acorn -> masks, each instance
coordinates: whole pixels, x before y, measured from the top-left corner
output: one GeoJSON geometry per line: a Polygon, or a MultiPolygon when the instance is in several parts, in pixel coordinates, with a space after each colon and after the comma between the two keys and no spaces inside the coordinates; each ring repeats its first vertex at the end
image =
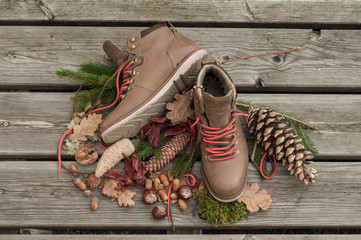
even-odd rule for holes
{"type": "Polygon", "coordinates": [[[186,210],[187,209],[187,205],[185,201],[183,199],[179,199],[178,202],[179,208],[182,210],[186,210]]]}
{"type": "Polygon", "coordinates": [[[97,210],[98,206],[98,201],[99,201],[98,197],[94,196],[92,199],[91,204],[91,210],[93,211],[97,210]]]}
{"type": "Polygon", "coordinates": [[[173,180],[172,189],[174,192],[177,192],[180,186],[180,180],[176,178],[173,180]]]}
{"type": "Polygon", "coordinates": [[[175,193],[171,193],[170,196],[171,199],[178,199],[178,194],[174,192],[175,193]]]}
{"type": "Polygon", "coordinates": [[[76,178],[72,181],[74,181],[74,183],[79,189],[83,191],[86,190],[87,186],[86,185],[81,179],[77,178],[76,178]]]}
{"type": "Polygon", "coordinates": [[[155,178],[153,181],[153,185],[155,190],[159,190],[159,184],[161,183],[159,178],[155,178]]]}
{"type": "Polygon", "coordinates": [[[84,191],[84,195],[87,197],[90,197],[91,195],[91,190],[88,189],[84,191]]]}
{"type": "Polygon", "coordinates": [[[153,183],[154,182],[150,179],[147,179],[145,182],[145,188],[148,189],[152,189],[153,183]]]}
{"type": "Polygon", "coordinates": [[[157,192],[152,189],[147,189],[143,194],[142,198],[143,202],[150,205],[151,204],[152,204],[158,200],[157,197],[157,192]]]}
{"type": "Polygon", "coordinates": [[[178,197],[181,199],[186,200],[190,199],[193,195],[193,191],[188,185],[184,185],[180,187],[178,191],[178,197]]]}
{"type": "Polygon", "coordinates": [[[160,183],[158,186],[158,190],[164,189],[165,188],[164,184],[160,183]]]}
{"type": "Polygon", "coordinates": [[[78,170],[78,167],[73,163],[72,162],[69,166],[69,170],[72,172],[73,176],[78,176],[78,172],[77,174],[78,170]]]}
{"type": "Polygon", "coordinates": [[[164,207],[162,206],[158,206],[154,207],[152,211],[152,215],[154,219],[164,219],[166,217],[167,213],[164,207]]]}
{"type": "Polygon", "coordinates": [[[205,187],[203,180],[198,186],[197,191],[198,189],[198,193],[200,193],[205,187]]]}
{"type": "Polygon", "coordinates": [[[171,169],[167,170],[166,174],[168,178],[169,182],[172,182],[174,179],[173,175],[171,173],[171,169]]]}
{"type": "Polygon", "coordinates": [[[163,189],[162,189],[158,191],[158,193],[163,201],[167,201],[168,200],[168,196],[166,191],[163,189]]]}
{"type": "Polygon", "coordinates": [[[159,178],[162,184],[163,182],[164,186],[168,186],[169,185],[169,181],[167,175],[163,173],[159,176],[159,178]]]}

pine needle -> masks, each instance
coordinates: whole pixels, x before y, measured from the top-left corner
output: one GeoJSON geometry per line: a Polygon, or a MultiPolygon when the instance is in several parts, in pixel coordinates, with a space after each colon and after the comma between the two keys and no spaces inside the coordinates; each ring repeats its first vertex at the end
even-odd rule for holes
{"type": "Polygon", "coordinates": [[[99,81],[99,76],[89,73],[71,70],[67,69],[62,69],[61,67],[61,69],[56,71],[56,73],[59,77],[64,78],[78,82],[85,84],[99,84],[98,79],[99,81]]]}
{"type": "Polygon", "coordinates": [[[187,171],[191,170],[191,168],[197,157],[198,150],[199,144],[194,142],[190,153],[184,152],[175,159],[173,165],[171,172],[172,172],[172,175],[178,178],[185,174],[187,171]]]}
{"type": "Polygon", "coordinates": [[[251,157],[250,155],[253,164],[255,165],[258,170],[260,170],[260,165],[263,154],[263,150],[259,144],[258,145],[255,139],[250,139],[248,142],[248,149],[249,153],[252,153],[251,157]],[[256,145],[256,149],[255,147],[256,145]]]}
{"type": "Polygon", "coordinates": [[[303,125],[302,125],[298,122],[291,120],[289,122],[291,126],[293,133],[299,137],[302,141],[303,145],[310,151],[315,154],[318,154],[318,151],[314,143],[309,136],[303,129],[303,125]]]}
{"type": "Polygon", "coordinates": [[[154,148],[153,155],[154,153],[155,160],[161,160],[162,158],[162,152],[160,148],[158,147],[156,148],[154,148]]]}
{"type": "Polygon", "coordinates": [[[99,76],[106,75],[107,77],[108,78],[113,75],[113,74],[116,70],[116,67],[110,67],[103,64],[90,61],[86,61],[81,64],[80,67],[82,71],[94,74],[99,76]]]}
{"type": "Polygon", "coordinates": [[[154,148],[146,141],[141,141],[136,148],[135,153],[137,156],[139,160],[144,161],[146,160],[154,154],[154,148]]]}
{"type": "MultiPolygon", "coordinates": [[[[88,89],[83,89],[76,92],[71,98],[74,103],[75,109],[82,111],[89,101],[92,105],[96,100],[101,91],[104,84],[114,73],[117,69],[114,67],[110,67],[103,64],[90,61],[85,61],[87,62],[82,63],[79,71],[64,69],[57,70],[56,73],[59,77],[81,83],[87,86],[88,89]]],[[[114,78],[106,87],[101,98],[101,103],[108,104],[114,101],[116,97],[116,92],[115,88],[116,82],[114,78]]]]}

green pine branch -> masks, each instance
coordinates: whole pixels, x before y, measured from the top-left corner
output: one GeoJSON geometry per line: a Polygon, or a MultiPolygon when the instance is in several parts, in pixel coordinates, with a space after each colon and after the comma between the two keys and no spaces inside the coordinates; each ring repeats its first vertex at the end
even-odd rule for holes
{"type": "MultiPolygon", "coordinates": [[[[73,81],[81,83],[87,86],[87,89],[82,89],[73,94],[71,98],[75,105],[75,109],[79,111],[83,111],[87,104],[94,104],[99,95],[104,84],[116,71],[116,67],[110,67],[103,64],[90,61],[85,61],[87,62],[82,63],[79,71],[71,70],[62,68],[55,73],[61,78],[67,79],[73,81]]],[[[112,103],[116,98],[117,93],[116,90],[116,82],[114,77],[109,83],[106,87],[100,100],[101,103],[107,104],[112,103]]]]}
{"type": "Polygon", "coordinates": [[[259,144],[256,144],[256,140],[253,138],[247,142],[248,146],[248,150],[250,158],[251,158],[252,162],[256,167],[259,171],[260,169],[261,160],[264,154],[264,152],[262,148],[259,144]],[[253,148],[256,146],[256,149],[253,148]]]}
{"type": "Polygon", "coordinates": [[[66,69],[61,68],[60,70],[56,70],[56,74],[61,78],[65,78],[69,80],[71,80],[85,84],[92,84],[96,85],[100,84],[100,76],[90,73],[72,70],[66,69]]]}
{"type": "Polygon", "coordinates": [[[314,143],[311,139],[308,134],[304,129],[305,127],[301,124],[298,122],[291,120],[289,120],[290,124],[292,128],[293,133],[296,135],[302,140],[302,144],[310,151],[315,154],[318,154],[318,151],[314,143]]]}
{"type": "Polygon", "coordinates": [[[83,62],[80,66],[81,71],[91,73],[100,76],[104,76],[102,75],[108,76],[108,78],[113,75],[117,68],[115,67],[110,67],[103,64],[90,61],[85,61],[87,62],[83,62]]]}
{"type": "Polygon", "coordinates": [[[174,177],[179,178],[182,176],[187,172],[191,170],[191,168],[197,157],[198,149],[200,144],[196,142],[198,141],[194,141],[190,150],[190,152],[185,151],[181,154],[174,160],[171,172],[174,177]]]}
{"type": "Polygon", "coordinates": [[[141,141],[136,148],[135,153],[139,160],[144,161],[146,160],[153,155],[154,155],[154,150],[155,148],[150,145],[147,141],[141,141]]]}

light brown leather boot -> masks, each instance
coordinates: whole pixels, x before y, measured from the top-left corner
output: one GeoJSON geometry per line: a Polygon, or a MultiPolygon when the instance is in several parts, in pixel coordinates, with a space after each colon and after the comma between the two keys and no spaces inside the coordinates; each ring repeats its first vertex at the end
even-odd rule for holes
{"type": "Polygon", "coordinates": [[[208,53],[204,50],[196,43],[178,33],[170,23],[166,22],[167,23],[157,24],[145,30],[131,35],[128,39],[126,52],[122,51],[109,41],[105,42],[103,47],[109,56],[118,67],[122,65],[123,77],[123,82],[120,88],[121,103],[102,121],[100,128],[103,140],[108,143],[114,142],[122,138],[128,138],[137,135],[141,127],[148,123],[149,117],[160,116],[164,113],[166,103],[172,100],[176,92],[183,90],[189,85],[194,82],[195,77],[201,66],[201,62],[208,57],[208,53]],[[193,79],[190,75],[194,75],[193,79]]]}
{"type": "Polygon", "coordinates": [[[218,200],[224,202],[230,202],[239,198],[243,191],[245,185],[248,166],[248,154],[247,145],[242,128],[240,120],[241,113],[236,112],[236,105],[235,107],[237,93],[234,85],[228,74],[220,67],[214,64],[205,64],[201,69],[197,77],[194,95],[194,101],[196,116],[199,120],[198,125],[198,139],[202,155],[202,169],[205,182],[211,194],[218,200]]]}

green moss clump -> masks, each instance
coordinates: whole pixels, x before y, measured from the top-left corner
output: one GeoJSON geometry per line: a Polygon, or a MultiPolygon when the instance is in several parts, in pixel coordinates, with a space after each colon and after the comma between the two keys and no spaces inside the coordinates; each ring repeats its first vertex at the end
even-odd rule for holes
{"type": "Polygon", "coordinates": [[[235,223],[239,221],[248,216],[248,212],[244,203],[241,203],[237,201],[226,203],[217,201],[210,193],[205,187],[198,196],[198,201],[197,210],[199,214],[200,218],[207,220],[210,223],[216,226],[222,225],[228,222],[235,223]]]}

